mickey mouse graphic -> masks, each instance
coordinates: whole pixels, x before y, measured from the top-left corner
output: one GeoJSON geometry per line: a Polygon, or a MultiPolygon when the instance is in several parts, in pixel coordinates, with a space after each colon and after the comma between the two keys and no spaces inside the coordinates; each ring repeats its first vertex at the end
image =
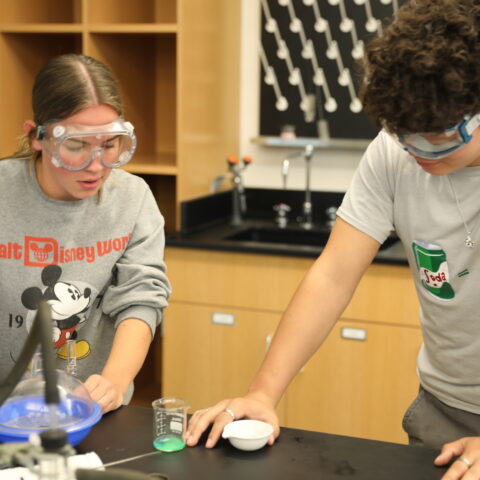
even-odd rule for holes
{"type": "MultiPolygon", "coordinates": [[[[78,287],[73,284],[60,281],[62,270],[58,265],[48,265],[42,271],[41,276],[42,282],[46,287],[43,291],[37,287],[29,287],[22,293],[21,300],[23,305],[30,310],[37,310],[39,305],[40,301],[44,300],[50,305],[52,318],[54,322],[54,346],[58,349],[57,356],[63,359],[67,359],[66,341],[77,337],[77,326],[85,321],[85,313],[90,303],[91,288],[84,288],[82,292],[78,287]]],[[[78,359],[88,356],[90,352],[90,344],[83,340],[76,343],[76,351],[78,359]]]]}

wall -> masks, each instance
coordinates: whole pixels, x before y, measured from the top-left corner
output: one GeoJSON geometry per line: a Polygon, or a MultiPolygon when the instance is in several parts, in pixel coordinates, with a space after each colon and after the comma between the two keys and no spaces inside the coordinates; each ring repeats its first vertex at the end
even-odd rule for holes
{"type": "MultiPolygon", "coordinates": [[[[260,0],[242,0],[242,28],[241,63],[240,124],[240,155],[251,155],[255,161],[245,172],[244,179],[246,187],[281,188],[282,184],[281,169],[281,164],[285,156],[292,153],[292,149],[279,147],[263,147],[252,143],[251,139],[258,135],[259,113],[259,87],[260,63],[258,53],[258,44],[261,14],[260,0]]],[[[312,174],[311,185],[313,190],[336,191],[343,191],[347,189],[355,169],[362,155],[362,151],[354,150],[345,150],[317,149],[312,164],[312,174]]],[[[305,177],[304,164],[301,158],[290,163],[290,171],[287,188],[292,189],[303,189],[305,184],[305,177]]]]}

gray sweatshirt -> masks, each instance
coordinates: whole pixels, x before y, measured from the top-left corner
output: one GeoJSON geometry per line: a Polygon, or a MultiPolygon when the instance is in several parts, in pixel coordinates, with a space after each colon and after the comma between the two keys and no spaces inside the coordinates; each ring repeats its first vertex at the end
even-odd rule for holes
{"type": "Polygon", "coordinates": [[[138,318],[147,323],[153,334],[162,317],[171,289],[165,273],[164,254],[164,221],[148,186],[141,178],[120,170],[113,170],[103,188],[100,196],[72,202],[54,200],[43,193],[38,184],[32,163],[26,159],[0,161],[0,308],[0,381],[7,375],[18,357],[32,324],[39,302],[44,300],[51,305],[53,325],[53,339],[60,369],[65,367],[67,339],[75,339],[78,365],[78,377],[83,380],[93,373],[100,373],[109,355],[116,327],[126,318],[138,318]]]}

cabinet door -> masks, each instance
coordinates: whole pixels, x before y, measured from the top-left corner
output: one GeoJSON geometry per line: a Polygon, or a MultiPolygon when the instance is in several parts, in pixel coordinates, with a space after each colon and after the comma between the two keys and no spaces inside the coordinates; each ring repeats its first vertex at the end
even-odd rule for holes
{"type": "MultiPolygon", "coordinates": [[[[244,394],[260,365],[280,316],[276,314],[238,309],[214,307],[183,303],[172,302],[167,310],[164,322],[163,339],[163,360],[162,364],[163,374],[163,396],[178,396],[188,401],[193,410],[208,407],[222,399],[234,397],[244,394]],[[227,323],[234,319],[233,326],[227,323]]],[[[282,424],[283,416],[283,407],[281,402],[277,411],[282,424]]]]}
{"type": "Polygon", "coordinates": [[[404,412],[416,395],[419,383],[416,373],[416,358],[422,341],[420,328],[346,321],[341,320],[337,324],[326,341],[293,381],[287,392],[286,424],[291,427],[400,443],[407,443],[407,437],[401,426],[404,412]]]}

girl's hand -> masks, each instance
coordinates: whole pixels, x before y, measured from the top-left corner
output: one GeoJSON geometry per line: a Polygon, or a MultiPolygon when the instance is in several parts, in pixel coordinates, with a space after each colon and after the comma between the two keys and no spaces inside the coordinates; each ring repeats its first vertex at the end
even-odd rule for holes
{"type": "Polygon", "coordinates": [[[102,409],[103,413],[105,413],[118,408],[123,404],[123,393],[118,386],[116,386],[105,377],[97,374],[93,374],[87,379],[84,384],[92,399],[94,401],[98,403],[102,409]]]}

